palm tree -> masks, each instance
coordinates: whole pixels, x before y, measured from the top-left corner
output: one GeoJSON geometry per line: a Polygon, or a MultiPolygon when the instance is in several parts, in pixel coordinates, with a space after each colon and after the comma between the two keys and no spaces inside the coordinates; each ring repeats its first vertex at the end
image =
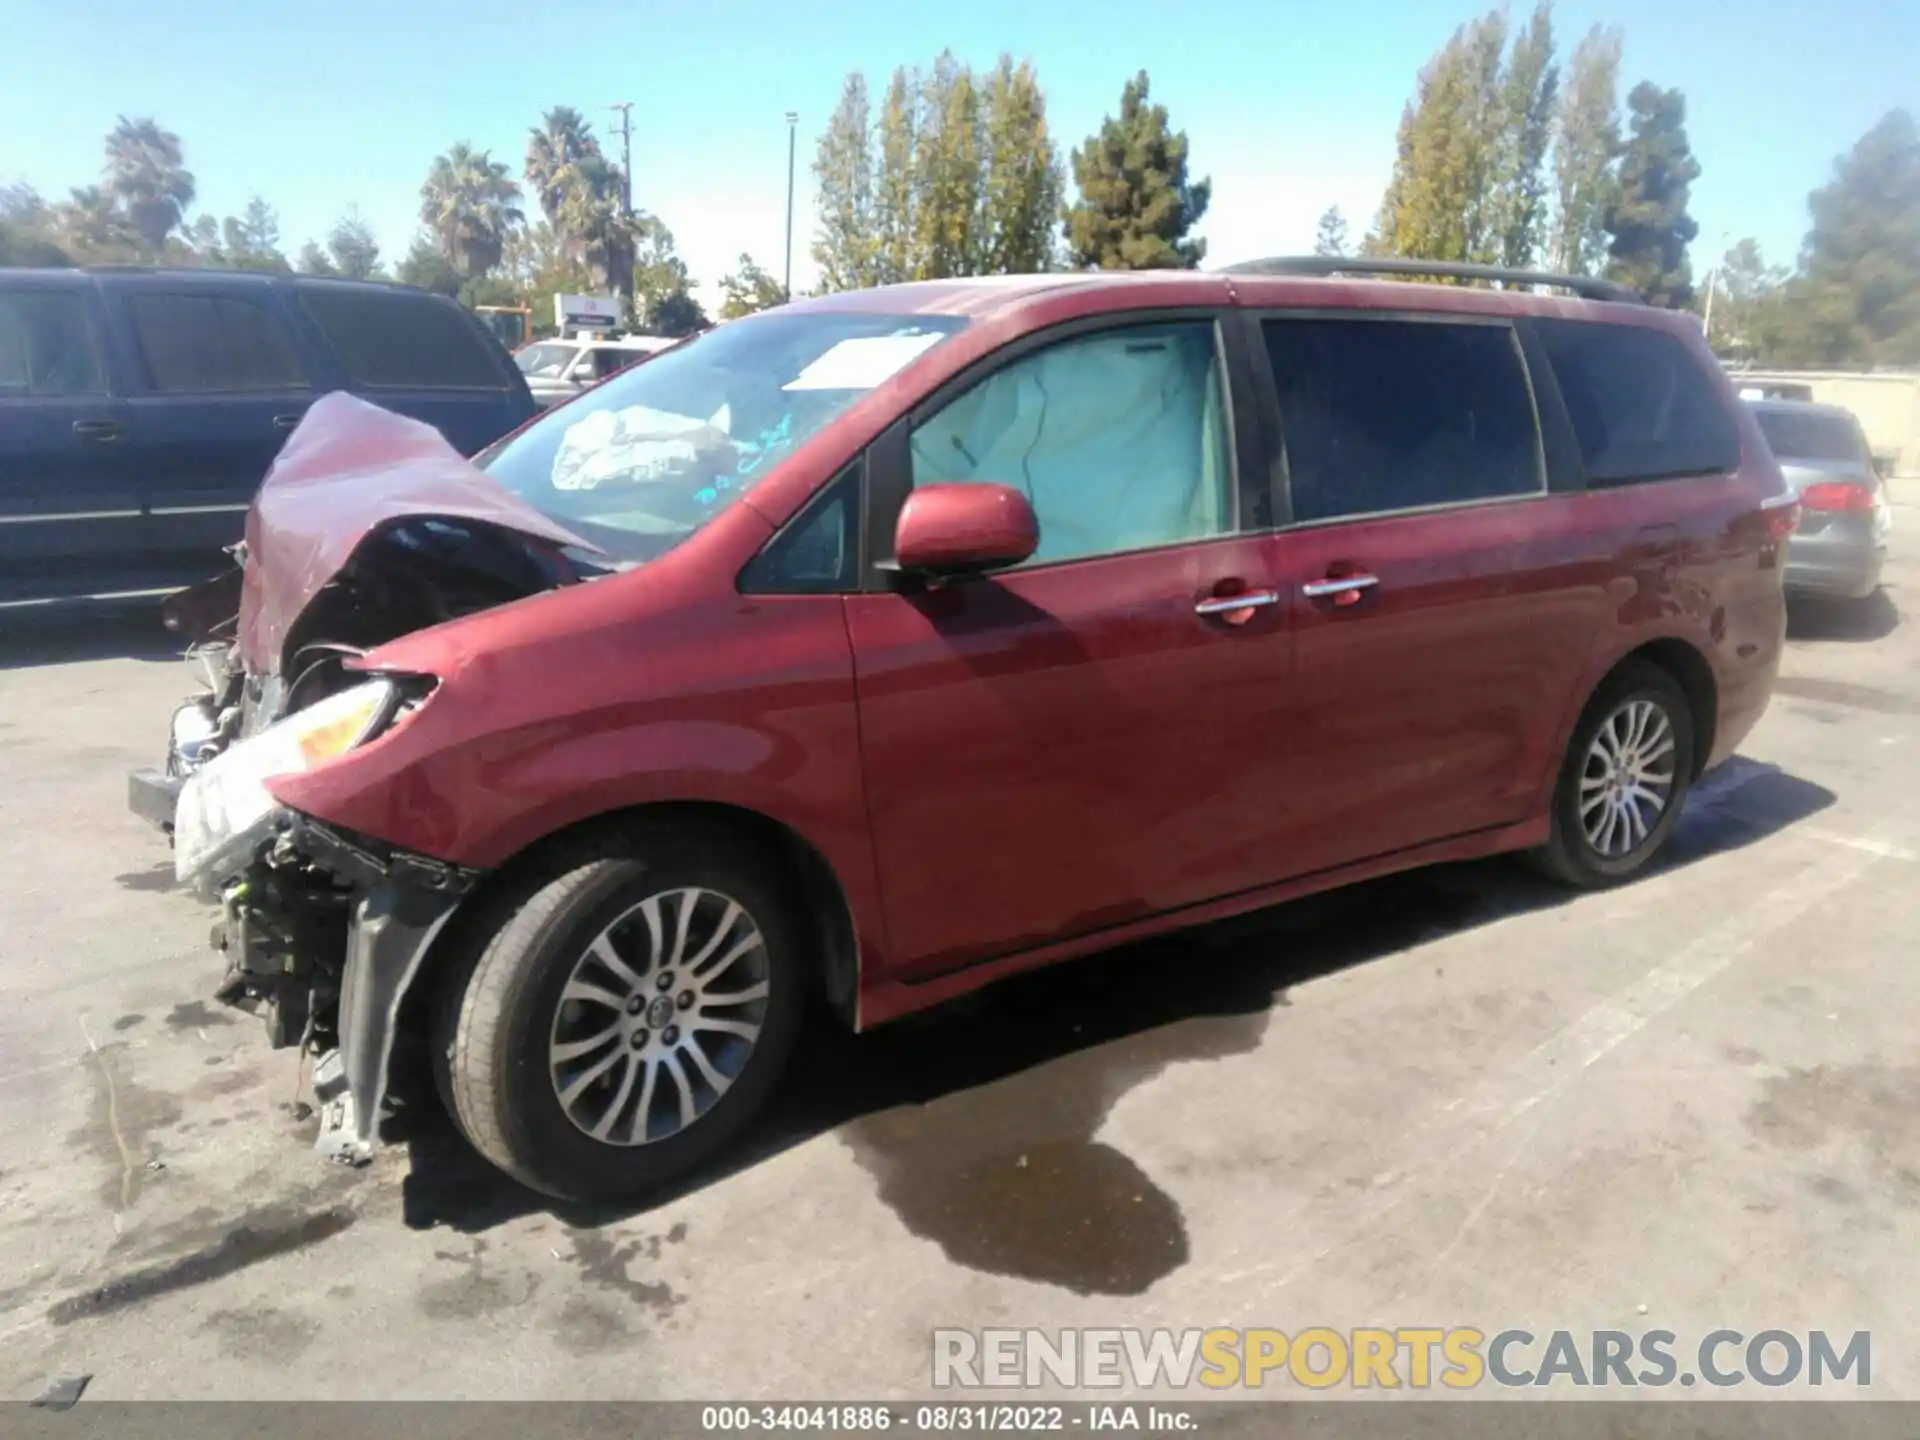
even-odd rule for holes
{"type": "Polygon", "coordinates": [[[553,223],[574,256],[585,265],[598,285],[630,300],[634,291],[633,273],[642,228],[637,217],[626,213],[620,173],[597,155],[571,168],[553,223]]]}
{"type": "Polygon", "coordinates": [[[467,280],[481,277],[500,263],[508,234],[525,219],[518,202],[522,193],[503,163],[493,161],[488,151],[479,151],[462,141],[434,160],[421,190],[421,218],[454,268],[467,280]]]}
{"type": "Polygon", "coordinates": [[[159,127],[152,117],[131,120],[121,115],[105,146],[107,161],[104,171],[107,192],[121,204],[149,259],[159,257],[169,234],[182,223],[185,209],[195,197],[195,179],[184,167],[180,137],[159,127]]]}
{"type": "Polygon", "coordinates": [[[558,106],[546,112],[541,125],[530,130],[526,154],[525,177],[550,223],[556,223],[567,193],[573,187],[575,171],[585,162],[602,158],[600,148],[583,116],[572,107],[558,106]]]}

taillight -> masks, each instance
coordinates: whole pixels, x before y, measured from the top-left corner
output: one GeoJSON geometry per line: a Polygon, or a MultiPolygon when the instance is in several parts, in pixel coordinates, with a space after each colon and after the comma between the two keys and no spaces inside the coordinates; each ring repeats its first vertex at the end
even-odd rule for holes
{"type": "Polygon", "coordinates": [[[1810,484],[1801,493],[1801,504],[1808,510],[1832,512],[1849,512],[1870,511],[1875,509],[1875,496],[1868,486],[1853,481],[1832,481],[1810,484]]]}
{"type": "Polygon", "coordinates": [[[1801,504],[1789,500],[1784,503],[1773,504],[1764,509],[1763,514],[1770,541],[1783,542],[1789,538],[1797,526],[1800,518],[1801,504]]]}

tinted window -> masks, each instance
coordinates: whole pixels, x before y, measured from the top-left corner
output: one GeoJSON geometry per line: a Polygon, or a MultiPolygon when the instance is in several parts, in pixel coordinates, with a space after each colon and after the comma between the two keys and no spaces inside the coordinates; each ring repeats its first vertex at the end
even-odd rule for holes
{"type": "Polygon", "coordinates": [[[76,293],[26,291],[0,294],[0,395],[63,396],[104,393],[105,386],[87,318],[85,297],[76,293]]]}
{"type": "Polygon", "coordinates": [[[1125,328],[1067,341],[1023,357],[989,376],[914,430],[911,442],[913,483],[995,482],[1022,490],[1034,506],[1041,534],[1034,561],[1060,560],[1171,544],[1227,533],[1233,525],[1229,455],[1213,324],[1194,322],[1125,328]]]}
{"type": "Polygon", "coordinates": [[[336,352],[352,385],[373,388],[503,389],[508,381],[485,334],[456,306],[424,294],[360,289],[348,286],[310,285],[301,287],[301,303],[336,352]]]}
{"type": "Polygon", "coordinates": [[[625,368],[644,357],[644,352],[629,349],[609,348],[597,348],[592,353],[592,373],[594,378],[603,379],[625,368]]]}
{"type": "Polygon", "coordinates": [[[1758,410],[1755,416],[1773,454],[1779,460],[1843,461],[1865,464],[1869,459],[1864,442],[1855,424],[1845,417],[1812,412],[1758,410]]]}
{"type": "Polygon", "coordinates": [[[1537,430],[1531,396],[1516,339],[1506,326],[1357,320],[1280,320],[1264,324],[1281,413],[1294,520],[1317,520],[1533,493],[1543,489],[1537,430]]]}
{"type": "Polygon", "coordinates": [[[858,466],[837,477],[793,525],[785,530],[746,568],[740,587],[747,593],[838,593],[855,589],[860,491],[858,466]]]}
{"type": "Polygon", "coordinates": [[[1576,435],[1588,483],[1609,484],[1729,471],[1738,467],[1741,452],[1737,431],[1713,383],[1686,346],[1674,336],[1653,329],[1562,320],[1535,321],[1576,435]]]}
{"type": "Polygon", "coordinates": [[[264,306],[243,298],[196,294],[135,293],[127,296],[126,307],[152,390],[168,393],[304,389],[308,382],[280,319],[264,306]]]}

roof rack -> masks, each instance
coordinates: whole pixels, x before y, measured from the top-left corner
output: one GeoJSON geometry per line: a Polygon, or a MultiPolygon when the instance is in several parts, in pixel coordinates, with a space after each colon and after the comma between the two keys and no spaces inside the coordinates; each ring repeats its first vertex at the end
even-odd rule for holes
{"type": "Polygon", "coordinates": [[[1637,304],[1644,303],[1636,292],[1621,284],[1601,278],[1548,273],[1469,263],[1388,257],[1295,256],[1267,258],[1226,266],[1223,273],[1237,274],[1320,276],[1351,275],[1392,275],[1504,282],[1510,285],[1534,285],[1564,289],[1586,299],[1637,304]]]}

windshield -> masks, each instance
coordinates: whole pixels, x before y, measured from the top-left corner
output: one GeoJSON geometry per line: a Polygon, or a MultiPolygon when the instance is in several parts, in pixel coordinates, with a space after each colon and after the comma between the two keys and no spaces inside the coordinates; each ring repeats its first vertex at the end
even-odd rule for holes
{"type": "Polygon", "coordinates": [[[530,377],[547,378],[559,378],[578,351],[577,346],[549,343],[531,345],[517,352],[514,359],[522,373],[530,377]]]}
{"type": "Polygon", "coordinates": [[[1848,420],[1834,415],[1761,410],[1755,413],[1772,453],[1779,460],[1806,460],[1866,463],[1868,457],[1853,425],[1848,420]]]}
{"type": "Polygon", "coordinates": [[[475,463],[522,499],[624,562],[649,560],[686,538],[864,394],[965,325],[961,317],[771,312],[725,325],[623,373],[478,456],[475,463]]]}

